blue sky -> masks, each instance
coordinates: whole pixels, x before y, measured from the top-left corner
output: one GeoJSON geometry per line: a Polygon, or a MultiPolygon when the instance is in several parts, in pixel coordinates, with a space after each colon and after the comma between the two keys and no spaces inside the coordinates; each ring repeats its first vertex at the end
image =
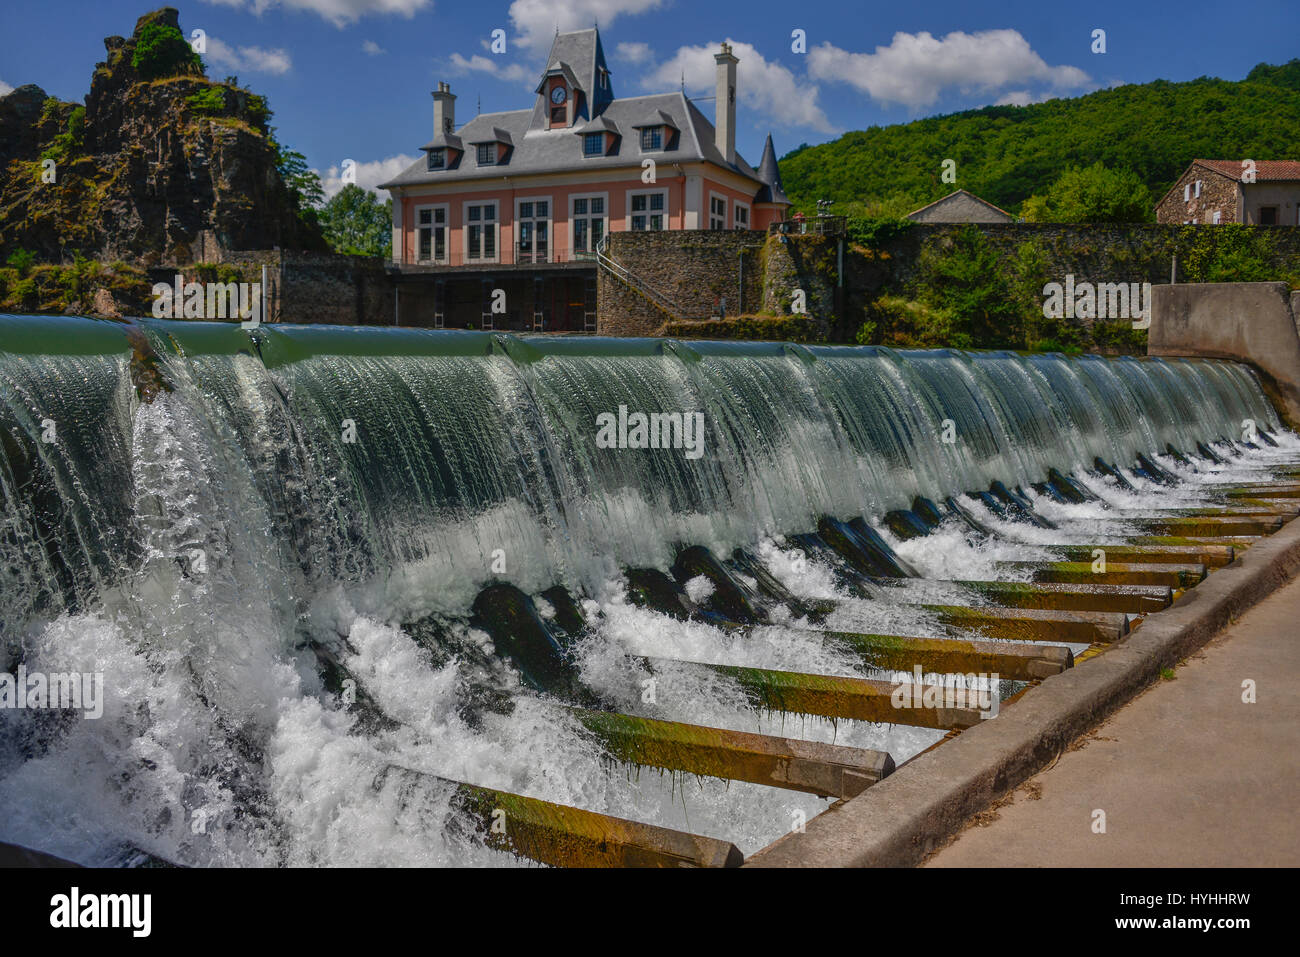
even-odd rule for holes
{"type": "MultiPolygon", "coordinates": [[[[685,78],[688,92],[712,96],[713,52],[727,38],[740,56],[738,149],[754,163],[769,129],[781,154],[802,142],[821,143],[845,131],[1002,102],[1022,103],[1158,78],[1184,80],[1207,74],[1238,80],[1258,62],[1285,62],[1300,50],[1300,2],[1289,0],[1237,4],[1120,0],[973,3],[950,0],[888,4],[811,0],[798,4],[773,0],[470,0],[198,0],[177,3],[183,31],[205,30],[210,76],[233,75],[270,99],[281,140],[304,153],[333,191],[342,160],[354,159],[361,185],[376,184],[413,159],[431,134],[431,90],[440,78],[451,82],[461,123],[481,105],[484,112],[527,107],[554,30],[584,28],[598,20],[617,95],[672,90],[685,78]],[[505,30],[507,52],[493,55],[487,47],[493,30],[505,30]],[[1095,29],[1105,30],[1106,53],[1091,52],[1095,29]],[[807,52],[793,51],[795,29],[805,31],[807,52]]],[[[53,0],[41,3],[6,2],[0,14],[0,91],[32,82],[63,99],[82,100],[106,35],[129,35],[136,18],[153,5],[122,0],[53,0]]],[[[700,105],[711,116],[712,101],[700,105]]]]}

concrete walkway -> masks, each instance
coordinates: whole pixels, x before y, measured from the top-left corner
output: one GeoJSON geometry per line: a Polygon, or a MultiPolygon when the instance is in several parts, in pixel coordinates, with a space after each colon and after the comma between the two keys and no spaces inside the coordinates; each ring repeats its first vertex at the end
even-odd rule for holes
{"type": "Polygon", "coordinates": [[[1068,750],[1053,766],[1026,781],[1008,799],[978,816],[953,842],[930,857],[924,867],[1051,866],[1300,866],[1300,578],[1263,601],[1174,672],[1174,680],[1161,680],[1068,750]],[[1256,682],[1256,704],[1242,703],[1244,680],[1256,682]],[[1094,833],[1094,811],[1105,811],[1105,833],[1094,833]]]}

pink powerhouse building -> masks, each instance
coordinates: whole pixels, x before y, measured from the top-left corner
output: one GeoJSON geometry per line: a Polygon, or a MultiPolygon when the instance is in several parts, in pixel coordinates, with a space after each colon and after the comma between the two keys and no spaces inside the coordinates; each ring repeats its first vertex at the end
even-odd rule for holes
{"type": "Polygon", "coordinates": [[[433,92],[434,136],[422,149],[425,157],[382,187],[393,195],[393,265],[399,277],[399,322],[426,325],[479,325],[557,330],[591,328],[594,320],[594,285],[597,249],[607,232],[627,230],[763,229],[785,217],[788,208],[770,135],[757,170],[735,151],[737,59],[727,44],[715,55],[717,78],[714,124],[683,92],[616,98],[597,29],[556,35],[529,109],[478,115],[457,129],[454,96],[445,82],[433,92]],[[509,279],[508,315],[490,313],[488,287],[498,288],[509,279]]]}

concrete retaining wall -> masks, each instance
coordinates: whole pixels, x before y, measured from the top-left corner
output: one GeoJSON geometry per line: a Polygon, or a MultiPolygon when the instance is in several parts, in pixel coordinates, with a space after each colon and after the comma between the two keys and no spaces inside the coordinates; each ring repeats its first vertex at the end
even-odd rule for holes
{"type": "Polygon", "coordinates": [[[1300,429],[1300,338],[1293,306],[1300,298],[1300,293],[1292,293],[1285,282],[1267,283],[1222,283],[1161,285],[1153,287],[1151,325],[1148,335],[1148,354],[1155,356],[1194,356],[1232,359],[1249,363],[1259,371],[1262,384],[1279,413],[1291,428],[1300,429]]]}

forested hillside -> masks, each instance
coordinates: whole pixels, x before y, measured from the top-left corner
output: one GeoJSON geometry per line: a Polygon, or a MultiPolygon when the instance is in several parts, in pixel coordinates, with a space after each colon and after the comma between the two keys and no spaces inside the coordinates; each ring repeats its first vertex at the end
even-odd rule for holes
{"type": "Polygon", "coordinates": [[[1300,58],[1280,66],[1258,64],[1242,82],[1205,77],[1182,83],[1159,80],[1021,107],[997,106],[849,133],[826,145],[798,148],[780,161],[785,188],[800,209],[812,213],[818,199],[833,199],[840,213],[896,217],[961,187],[1015,214],[1029,196],[1042,195],[1069,169],[1101,163],[1110,170],[1132,170],[1158,200],[1194,157],[1274,159],[1295,158],[1300,150],[1295,135],[1300,126],[1300,58]],[[956,184],[941,182],[941,165],[946,158],[956,161],[956,184]]]}

